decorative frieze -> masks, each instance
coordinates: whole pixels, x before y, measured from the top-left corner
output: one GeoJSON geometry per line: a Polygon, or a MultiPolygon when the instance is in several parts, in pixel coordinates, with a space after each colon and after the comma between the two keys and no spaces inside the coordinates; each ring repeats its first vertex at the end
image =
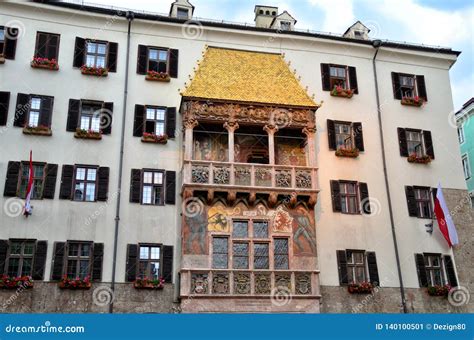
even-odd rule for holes
{"type": "Polygon", "coordinates": [[[234,273],[233,277],[234,283],[234,294],[250,294],[251,290],[251,284],[250,273],[234,273]]]}
{"type": "Polygon", "coordinates": [[[208,288],[208,274],[206,273],[193,273],[191,279],[191,294],[207,294],[209,293],[208,288]]]}
{"type": "Polygon", "coordinates": [[[254,284],[255,294],[270,294],[271,290],[271,278],[270,274],[262,273],[255,273],[254,276],[254,284]]]}
{"type": "Polygon", "coordinates": [[[218,273],[214,272],[213,275],[213,281],[212,288],[213,294],[228,294],[230,293],[229,282],[229,273],[218,273]]]}
{"type": "Polygon", "coordinates": [[[296,294],[303,295],[307,295],[312,294],[311,285],[311,277],[310,273],[299,273],[295,274],[295,290],[296,294]]]}

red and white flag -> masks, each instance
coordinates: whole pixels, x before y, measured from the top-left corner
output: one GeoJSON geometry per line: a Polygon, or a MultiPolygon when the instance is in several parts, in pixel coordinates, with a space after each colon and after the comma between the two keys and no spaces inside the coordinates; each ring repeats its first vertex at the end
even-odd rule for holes
{"type": "Polygon", "coordinates": [[[441,184],[438,184],[438,186],[435,201],[435,208],[434,208],[439,227],[441,232],[444,236],[448,243],[450,247],[459,243],[458,238],[457,232],[448,208],[442,192],[441,184]]]}
{"type": "Polygon", "coordinates": [[[34,178],[33,169],[32,155],[32,151],[30,150],[29,172],[29,177],[27,187],[25,205],[24,209],[24,213],[25,217],[27,217],[32,214],[31,199],[34,178]]]}

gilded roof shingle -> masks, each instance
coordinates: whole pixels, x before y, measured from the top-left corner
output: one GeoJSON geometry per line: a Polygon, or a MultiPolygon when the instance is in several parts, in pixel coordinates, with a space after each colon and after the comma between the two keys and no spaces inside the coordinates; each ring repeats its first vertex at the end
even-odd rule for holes
{"type": "Polygon", "coordinates": [[[285,62],[282,55],[277,54],[208,47],[191,83],[182,93],[183,97],[232,101],[306,107],[314,108],[318,106],[309,96],[300,84],[285,62]]]}

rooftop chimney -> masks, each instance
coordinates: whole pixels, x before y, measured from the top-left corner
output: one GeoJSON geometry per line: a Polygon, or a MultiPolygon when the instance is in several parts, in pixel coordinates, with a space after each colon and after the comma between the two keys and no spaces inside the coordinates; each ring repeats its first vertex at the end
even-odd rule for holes
{"type": "Polygon", "coordinates": [[[268,6],[256,5],[254,10],[255,14],[255,21],[256,27],[269,28],[271,28],[273,22],[276,17],[277,17],[278,13],[278,7],[268,6]]]}

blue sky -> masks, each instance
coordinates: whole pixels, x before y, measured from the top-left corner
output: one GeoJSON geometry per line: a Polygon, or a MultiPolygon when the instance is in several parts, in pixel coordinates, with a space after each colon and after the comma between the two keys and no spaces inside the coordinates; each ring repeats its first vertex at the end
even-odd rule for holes
{"type": "MultiPolygon", "coordinates": [[[[343,33],[347,27],[359,19],[371,29],[371,37],[376,38],[444,46],[463,51],[450,73],[453,94],[454,106],[457,110],[461,105],[474,95],[474,72],[473,68],[474,52],[474,5],[472,1],[466,0],[218,0],[190,0],[195,8],[195,17],[242,22],[254,22],[253,9],[256,4],[278,6],[280,11],[286,10],[298,20],[296,27],[302,29],[309,29],[326,32],[343,33]]],[[[115,6],[164,13],[168,12],[172,0],[161,0],[157,1],[145,0],[90,0],[88,1],[115,6]]]]}

